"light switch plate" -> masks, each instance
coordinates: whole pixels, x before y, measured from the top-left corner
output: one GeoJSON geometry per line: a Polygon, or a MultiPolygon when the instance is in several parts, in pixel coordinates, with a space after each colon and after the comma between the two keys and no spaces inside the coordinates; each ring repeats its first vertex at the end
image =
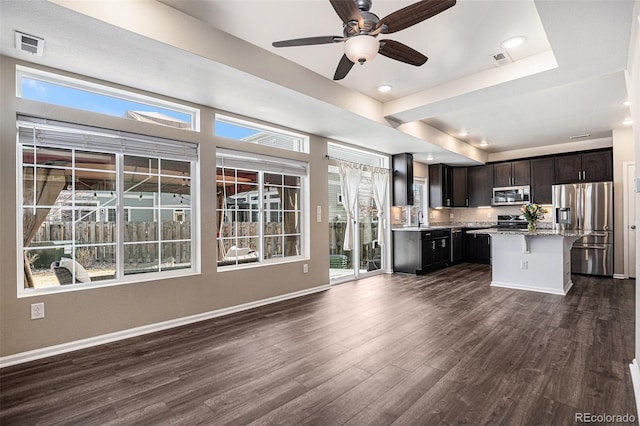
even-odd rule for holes
{"type": "Polygon", "coordinates": [[[322,222],[322,207],[319,205],[318,204],[316,214],[317,212],[317,217],[316,219],[318,223],[322,222]]]}

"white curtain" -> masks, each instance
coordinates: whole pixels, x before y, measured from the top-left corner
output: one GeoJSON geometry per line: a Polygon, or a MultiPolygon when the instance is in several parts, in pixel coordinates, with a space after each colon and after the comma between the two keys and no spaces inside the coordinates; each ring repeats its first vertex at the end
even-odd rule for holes
{"type": "Polygon", "coordinates": [[[352,164],[340,162],[339,169],[340,182],[343,200],[343,204],[347,214],[347,220],[343,248],[346,252],[353,249],[354,232],[356,219],[355,215],[358,198],[358,194],[359,186],[362,174],[362,170],[359,166],[352,164]]]}
{"type": "Polygon", "coordinates": [[[373,168],[371,172],[372,174],[372,183],[374,199],[378,210],[377,214],[378,220],[378,233],[377,237],[378,245],[384,245],[386,232],[385,211],[384,211],[386,200],[386,196],[389,179],[389,171],[385,169],[373,168]]]}

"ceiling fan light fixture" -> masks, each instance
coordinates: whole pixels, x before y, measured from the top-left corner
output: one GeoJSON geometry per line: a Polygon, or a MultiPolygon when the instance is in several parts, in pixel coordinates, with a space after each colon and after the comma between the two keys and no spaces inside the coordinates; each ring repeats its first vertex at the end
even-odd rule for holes
{"type": "Polygon", "coordinates": [[[504,41],[500,46],[504,49],[510,49],[515,48],[523,44],[526,40],[527,39],[523,36],[516,36],[508,39],[504,41]]]}
{"type": "Polygon", "coordinates": [[[363,34],[361,35],[354,36],[346,40],[345,45],[345,55],[354,63],[360,63],[361,65],[373,59],[379,51],[379,42],[375,37],[363,34]]]}
{"type": "Polygon", "coordinates": [[[392,90],[392,86],[387,84],[383,85],[378,86],[377,90],[382,93],[384,93],[388,92],[392,90]]]}

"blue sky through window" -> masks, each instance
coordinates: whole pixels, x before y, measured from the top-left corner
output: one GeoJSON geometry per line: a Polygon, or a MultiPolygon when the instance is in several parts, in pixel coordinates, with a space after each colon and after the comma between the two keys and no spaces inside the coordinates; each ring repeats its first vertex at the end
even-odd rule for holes
{"type": "Polygon", "coordinates": [[[53,83],[49,83],[26,77],[21,78],[21,90],[23,98],[94,112],[109,115],[121,117],[125,117],[127,111],[135,111],[158,112],[183,121],[188,123],[192,123],[192,117],[188,114],[155,106],[139,103],[101,94],[61,85],[53,83]]]}
{"type": "Polygon", "coordinates": [[[259,133],[258,130],[248,128],[243,126],[222,121],[216,120],[215,125],[215,134],[218,136],[239,140],[243,139],[249,136],[259,133]]]}

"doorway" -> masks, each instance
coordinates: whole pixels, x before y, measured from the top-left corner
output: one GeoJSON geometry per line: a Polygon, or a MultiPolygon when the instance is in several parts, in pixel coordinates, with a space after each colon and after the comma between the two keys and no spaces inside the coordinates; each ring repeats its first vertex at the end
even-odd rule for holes
{"type": "Polygon", "coordinates": [[[384,269],[385,265],[384,251],[377,241],[379,222],[377,214],[378,210],[373,192],[372,172],[364,170],[359,184],[355,218],[355,225],[353,229],[353,245],[351,250],[345,250],[344,243],[347,225],[347,212],[342,195],[338,167],[334,165],[328,165],[328,186],[329,238],[330,282],[335,283],[349,281],[384,269]]]}
{"type": "Polygon", "coordinates": [[[635,279],[636,271],[636,233],[637,229],[636,218],[636,206],[635,179],[635,172],[636,168],[634,162],[625,162],[623,165],[623,174],[625,193],[623,206],[624,210],[624,252],[624,275],[635,279]]]}

